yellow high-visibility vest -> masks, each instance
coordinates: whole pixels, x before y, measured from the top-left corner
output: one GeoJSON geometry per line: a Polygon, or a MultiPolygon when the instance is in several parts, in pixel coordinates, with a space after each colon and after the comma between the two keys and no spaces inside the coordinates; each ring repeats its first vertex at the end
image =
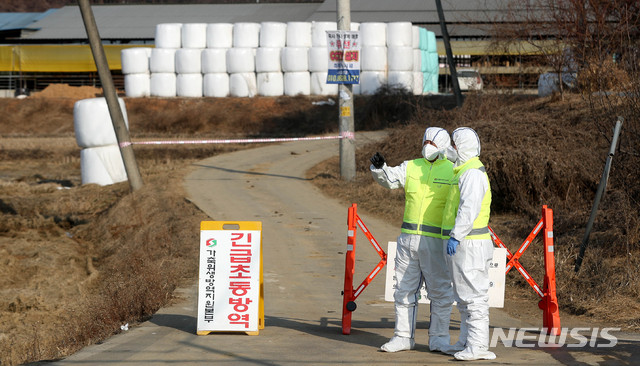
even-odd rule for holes
{"type": "Polygon", "coordinates": [[[489,188],[483,198],[481,205],[481,209],[478,216],[474,221],[472,231],[463,239],[491,239],[488,228],[488,224],[490,215],[491,191],[489,183],[489,179],[484,166],[481,162],[478,157],[474,157],[466,162],[462,165],[453,169],[454,176],[451,182],[450,188],[445,207],[442,225],[442,234],[443,238],[448,238],[455,222],[460,201],[459,179],[462,174],[470,169],[478,169],[483,172],[489,188]]]}
{"type": "Polygon", "coordinates": [[[453,173],[453,164],[445,159],[439,159],[432,163],[422,158],[409,161],[406,169],[405,192],[405,210],[401,232],[406,233],[441,238],[441,228],[443,212],[453,173]]]}

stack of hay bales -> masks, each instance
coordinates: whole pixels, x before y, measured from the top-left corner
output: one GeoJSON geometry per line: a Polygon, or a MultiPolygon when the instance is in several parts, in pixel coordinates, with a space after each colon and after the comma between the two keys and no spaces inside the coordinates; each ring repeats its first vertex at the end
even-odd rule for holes
{"type": "MultiPolygon", "coordinates": [[[[122,65],[125,76],[125,91],[127,96],[134,97],[154,96],[161,97],[233,97],[315,95],[337,95],[339,85],[326,83],[328,68],[328,50],[326,32],[338,29],[336,22],[271,22],[257,23],[165,23],[156,25],[155,48],[122,50],[122,65]],[[148,57],[145,70],[144,54],[148,57]],[[147,89],[141,84],[147,79],[147,89]]],[[[353,94],[373,94],[384,84],[407,89],[414,94],[437,93],[437,73],[438,69],[435,34],[408,22],[366,22],[351,24],[351,30],[360,30],[360,83],[353,86],[353,94]]]]}

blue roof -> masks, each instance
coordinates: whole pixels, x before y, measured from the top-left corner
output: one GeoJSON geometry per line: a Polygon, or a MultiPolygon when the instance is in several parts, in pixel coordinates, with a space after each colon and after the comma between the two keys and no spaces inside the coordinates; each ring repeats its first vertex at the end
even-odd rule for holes
{"type": "Polygon", "coordinates": [[[4,31],[15,30],[30,29],[34,30],[37,29],[29,26],[46,16],[56,11],[58,9],[51,9],[45,12],[27,12],[19,13],[21,12],[0,13],[0,32],[4,31]]]}

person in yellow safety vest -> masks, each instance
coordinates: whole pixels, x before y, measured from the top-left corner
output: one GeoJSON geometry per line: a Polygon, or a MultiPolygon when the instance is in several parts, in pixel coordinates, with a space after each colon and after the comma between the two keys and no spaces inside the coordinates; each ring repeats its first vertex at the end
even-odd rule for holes
{"type": "Polygon", "coordinates": [[[461,320],[459,341],[447,352],[459,360],[495,359],[496,355],[488,350],[489,342],[489,309],[488,298],[489,282],[488,269],[493,256],[493,244],[489,233],[488,224],[490,215],[491,193],[489,180],[485,168],[479,159],[481,149],[479,137],[473,129],[464,126],[452,132],[452,144],[446,151],[447,159],[454,162],[453,177],[443,214],[442,230],[443,238],[443,247],[447,254],[446,261],[453,283],[453,290],[461,320]]]}
{"type": "Polygon", "coordinates": [[[415,345],[416,318],[419,290],[424,280],[430,304],[429,347],[431,351],[444,351],[450,348],[449,326],[453,300],[452,284],[446,267],[445,256],[442,245],[441,226],[445,202],[453,172],[453,164],[444,157],[444,150],[451,144],[448,132],[441,128],[431,127],[426,129],[423,138],[422,158],[406,161],[395,167],[387,166],[382,156],[377,152],[371,159],[372,163],[370,169],[375,180],[384,187],[392,189],[405,188],[405,208],[401,233],[397,239],[397,254],[395,260],[395,285],[394,300],[396,317],[394,335],[388,342],[381,346],[381,351],[394,352],[412,349],[415,345]]]}

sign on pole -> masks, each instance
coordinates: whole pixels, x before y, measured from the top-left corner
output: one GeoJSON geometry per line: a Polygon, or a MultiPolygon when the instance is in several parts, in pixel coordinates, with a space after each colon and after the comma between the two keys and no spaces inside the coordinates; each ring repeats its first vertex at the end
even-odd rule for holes
{"type": "Polygon", "coordinates": [[[359,84],[360,72],[360,43],[358,31],[351,31],[339,30],[337,31],[327,31],[327,41],[329,54],[328,67],[327,84],[359,84]]]}
{"type": "Polygon", "coordinates": [[[245,332],[251,335],[257,335],[259,330],[264,328],[264,298],[261,245],[261,222],[239,222],[201,221],[198,300],[197,335],[205,335],[215,331],[232,332],[245,332]]]}

